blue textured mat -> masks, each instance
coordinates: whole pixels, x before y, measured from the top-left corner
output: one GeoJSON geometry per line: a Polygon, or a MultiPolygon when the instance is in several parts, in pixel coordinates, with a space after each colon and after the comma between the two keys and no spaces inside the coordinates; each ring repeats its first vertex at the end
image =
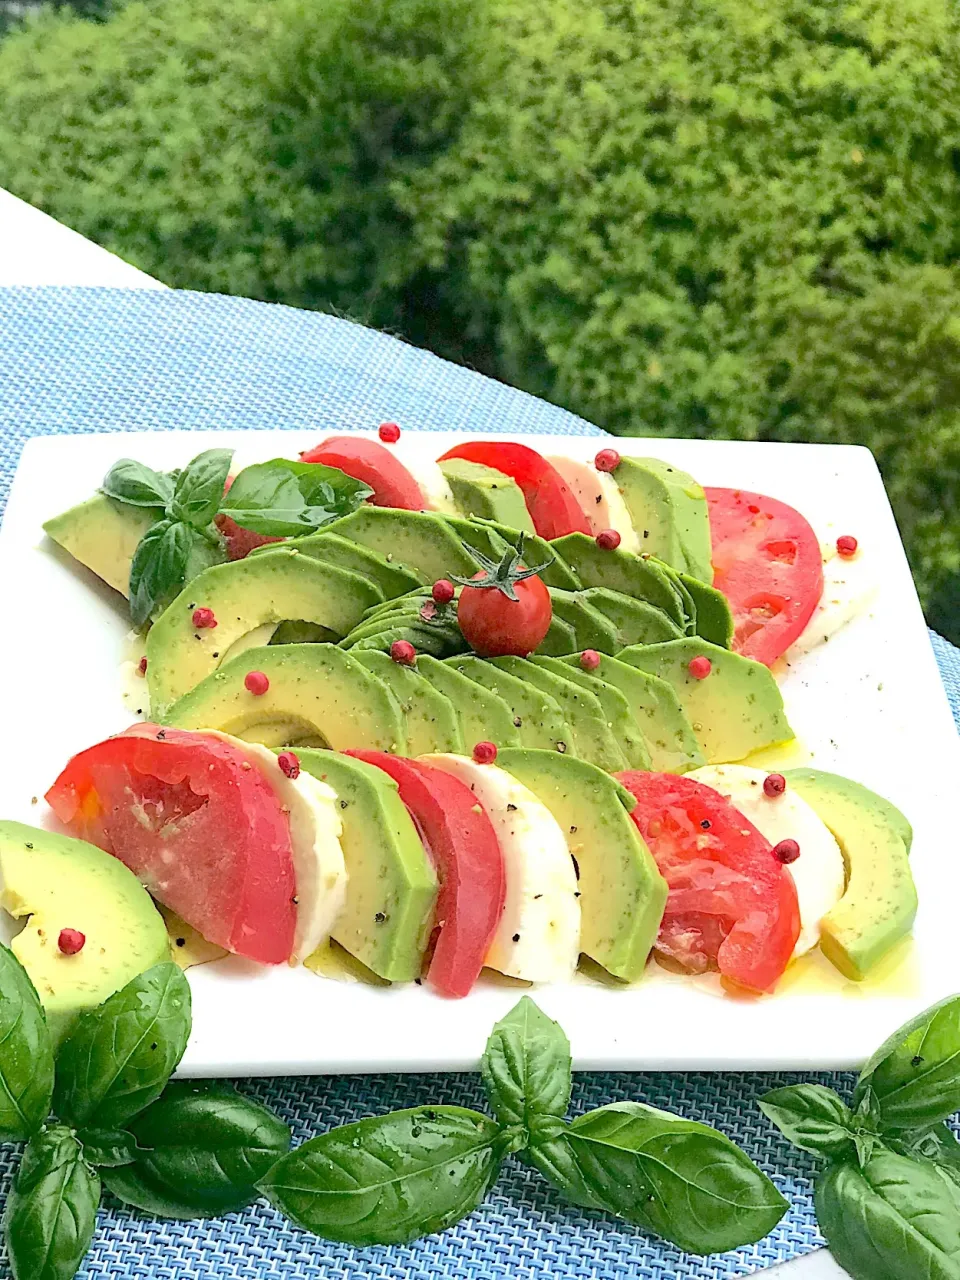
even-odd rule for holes
{"type": "MultiPolygon", "coordinates": [[[[388,417],[410,429],[599,434],[595,427],[555,407],[355,325],[331,317],[236,299],[183,293],[89,289],[0,289],[0,506],[24,442],[30,435],[222,426],[240,428],[315,427],[319,430],[369,427],[388,417]]],[[[749,1074],[582,1073],[575,1081],[575,1110],[635,1096],[722,1128],[772,1175],[793,1206],[774,1234],[756,1246],[711,1259],[696,1260],[613,1221],[569,1207],[527,1170],[511,1162],[487,1204],[454,1230],[406,1248],[357,1250],[316,1240],[292,1229],[265,1205],[209,1223],[154,1223],[113,1205],[101,1215],[100,1228],[81,1275],[91,1280],[439,1280],[627,1280],[725,1280],[795,1256],[820,1243],[810,1200],[813,1160],[787,1147],[755,1107],[759,1093],[798,1077],[749,1074]]],[[[477,1076],[448,1075],[277,1079],[243,1086],[288,1118],[299,1141],[318,1130],[387,1109],[434,1101],[482,1105],[477,1076]]],[[[960,724],[960,652],[934,635],[933,644],[955,716],[960,724]]],[[[12,1162],[10,1149],[0,1149],[0,1176],[6,1186],[12,1162]]]]}

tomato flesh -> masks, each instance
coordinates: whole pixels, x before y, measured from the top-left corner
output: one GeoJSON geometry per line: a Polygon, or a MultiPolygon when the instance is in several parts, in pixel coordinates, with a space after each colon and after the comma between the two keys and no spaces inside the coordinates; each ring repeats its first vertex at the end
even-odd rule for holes
{"type": "Polygon", "coordinates": [[[345,753],[384,769],[398,784],[400,797],[412,816],[437,871],[439,881],[434,948],[427,975],[428,982],[438,993],[456,998],[467,995],[479,975],[500,920],[505,902],[506,884],[503,858],[492,823],[468,786],[456,778],[425,763],[374,751],[352,750],[345,753]]]}
{"type": "Polygon", "coordinates": [[[442,455],[439,461],[458,458],[486,465],[513,478],[521,490],[536,532],[543,538],[553,539],[575,532],[590,533],[588,521],[572,490],[555,467],[534,449],[513,442],[474,441],[455,446],[442,455]]]}
{"type": "Polygon", "coordinates": [[[327,439],[300,456],[305,463],[321,463],[336,468],[368,485],[374,491],[370,500],[373,505],[418,511],[427,506],[422,492],[413,476],[394,454],[382,444],[359,436],[335,436],[327,439]]]}
{"type": "Polygon", "coordinates": [[[156,900],[174,911],[212,943],[263,964],[287,962],[293,950],[296,919],[296,888],[289,821],[269,784],[236,746],[205,734],[141,724],[74,755],[46,795],[49,805],[71,833],[100,847],[129,866],[156,900]]]}
{"type": "MultiPolygon", "coordinates": [[[[458,601],[457,618],[464,637],[476,653],[484,657],[515,655],[525,657],[539,646],[549,630],[552,617],[552,605],[549,591],[537,575],[514,583],[515,602],[496,587],[474,588],[464,585],[458,601]]],[[[488,576],[481,571],[476,578],[488,576]]]]}
{"type": "Polygon", "coordinates": [[[773,854],[769,841],[725,798],[711,788],[683,776],[631,771],[616,775],[639,802],[631,814],[669,886],[668,900],[656,947],[692,973],[714,970],[738,986],[761,992],[772,990],[792,956],[800,930],[799,906],[793,878],[773,854]]]}
{"type": "Polygon", "coordinates": [[[820,546],[814,530],[799,512],[778,500],[743,490],[707,488],[715,587],[727,597],[735,620],[733,650],[770,666],[801,634],[818,606],[823,590],[823,566],[820,546]]]}
{"type": "Polygon", "coordinates": [[[229,561],[244,559],[254,548],[267,544],[285,541],[282,537],[265,535],[243,528],[231,517],[221,512],[215,518],[214,523],[224,539],[229,561]]]}

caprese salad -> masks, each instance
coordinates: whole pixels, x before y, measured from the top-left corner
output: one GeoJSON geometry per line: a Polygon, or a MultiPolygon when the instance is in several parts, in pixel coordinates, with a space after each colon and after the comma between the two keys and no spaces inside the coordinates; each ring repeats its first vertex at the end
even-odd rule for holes
{"type": "Polygon", "coordinates": [[[781,501],[744,490],[706,488],[670,464],[602,447],[591,464],[508,441],[463,441],[429,464],[404,453],[399,427],[385,422],[378,437],[332,436],[296,459],[274,459],[231,474],[230,451],[211,449],[172,474],[121,459],[92,498],[47,522],[47,535],[128,598],[139,650],[130,664],[138,722],[53,768],[47,800],[65,835],[0,822],[3,906],[29,921],[14,943],[42,995],[65,1014],[127,981],[159,938],[155,903],[211,946],[258,963],[317,967],[332,943],[382,982],[423,981],[446,997],[465,997],[485,968],[533,983],[568,981],[584,957],[624,983],[640,981],[652,958],[685,974],[715,973],[737,992],[771,993],[793,959],[817,947],[848,979],[861,980],[911,928],[916,908],[907,819],[887,801],[854,781],[813,769],[758,769],[750,757],[793,738],[774,671],[778,660],[815,628],[825,635],[824,585],[863,556],[852,533],[825,552],[805,517],[781,501]],[[71,862],[90,892],[57,894],[48,868],[71,862]]]}

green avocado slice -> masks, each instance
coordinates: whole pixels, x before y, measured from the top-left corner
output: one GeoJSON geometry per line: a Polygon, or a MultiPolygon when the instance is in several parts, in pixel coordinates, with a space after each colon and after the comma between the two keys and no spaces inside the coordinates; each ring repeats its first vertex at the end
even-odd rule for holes
{"type": "Polygon", "coordinates": [[[918,904],[909,858],[913,829],[900,810],[868,788],[839,775],[804,767],[783,772],[788,784],[811,806],[836,838],[844,858],[848,881],[842,898],[821,921],[821,950],[848,979],[861,980],[913,926],[918,904]]]}
{"type": "Polygon", "coordinates": [[[439,513],[419,512],[364,505],[326,527],[328,531],[376,551],[390,563],[399,567],[426,586],[453,574],[471,578],[481,567],[463,546],[456,532],[439,513]]]}
{"type": "Polygon", "coordinates": [[[448,663],[440,662],[436,658],[420,653],[417,662],[417,673],[449,700],[457,712],[465,751],[469,754],[478,741],[491,741],[500,746],[515,746],[520,744],[520,733],[514,724],[511,709],[501,697],[463,675],[448,663]]]}
{"type": "MultiPolygon", "coordinates": [[[[420,584],[419,579],[403,567],[390,563],[378,552],[325,529],[298,539],[291,546],[300,553],[365,576],[378,586],[385,600],[389,600],[417,588],[420,584]]],[[[272,544],[267,544],[267,548],[256,548],[250,555],[263,554],[272,544]]]]}
{"type": "Polygon", "coordinates": [[[552,588],[550,592],[553,613],[574,627],[575,650],[591,649],[612,654],[622,647],[616,628],[604,615],[584,598],[584,593],[574,593],[552,588]]]}
{"type": "Polygon", "coordinates": [[[321,744],[335,749],[362,748],[404,754],[406,750],[403,715],[398,702],[386,684],[339,647],[322,644],[292,644],[251,649],[213,673],[169,709],[163,723],[185,729],[214,729],[272,747],[321,744]],[[270,681],[267,692],[258,696],[247,691],[243,680],[250,671],[262,671],[270,681]]]}
{"type": "Polygon", "coordinates": [[[604,615],[617,631],[619,643],[614,651],[636,644],[652,644],[683,637],[683,630],[658,607],[644,600],[635,599],[618,591],[600,587],[590,587],[580,593],[581,597],[604,615]]]}
{"type": "Polygon", "coordinates": [[[135,550],[144,534],[163,515],[162,511],[137,507],[98,494],[47,521],[42,527],[49,538],[122,595],[128,596],[130,568],[135,550]]]}
{"type": "Polygon", "coordinates": [[[362,576],[306,557],[280,546],[270,553],[208,568],[191,581],[162,614],[147,635],[146,654],[148,662],[147,679],[152,715],[162,717],[170,705],[218,668],[232,644],[261,625],[292,619],[316,623],[343,637],[360,622],[364,611],[380,598],[380,590],[362,576]],[[198,605],[210,608],[216,617],[216,627],[196,629],[191,618],[198,605]]]}
{"type": "Polygon", "coordinates": [[[411,982],[419,976],[432,925],[437,891],[437,878],[410,815],[400,799],[396,782],[381,770],[366,762],[333,752],[302,749],[297,753],[301,767],[336,791],[342,824],[341,845],[347,872],[346,899],[332,936],[339,944],[381,978],[394,982],[411,982]]]}
{"type": "Polygon", "coordinates": [[[620,652],[617,659],[664,680],[672,685],[691,725],[708,764],[740,761],[755,750],[790,740],[794,735],[786,718],[780,691],[768,668],[757,662],[705,641],[698,636],[656,645],[631,647],[620,652]],[[707,657],[712,665],[705,679],[696,679],[689,671],[689,663],[696,657],[707,657]]]}
{"type": "Polygon", "coordinates": [[[696,633],[706,640],[723,648],[730,648],[734,631],[734,623],[729,604],[725,596],[715,588],[684,573],[677,574],[680,583],[690,595],[694,604],[696,633]]]}
{"type": "MultiPolygon", "coordinates": [[[[652,770],[659,772],[685,773],[704,764],[705,760],[695,735],[672,686],[668,683],[615,658],[603,654],[594,674],[619,690],[627,699],[633,718],[640,727],[648,747],[652,770]]],[[[567,665],[579,664],[579,656],[561,659],[567,665]]]]}
{"type": "Polygon", "coordinates": [[[555,613],[551,617],[550,625],[547,634],[536,649],[536,653],[551,656],[558,656],[575,652],[579,648],[574,628],[567,620],[555,613]]]}
{"type": "Polygon", "coordinates": [[[493,468],[464,459],[454,458],[440,461],[439,466],[451,488],[456,506],[463,516],[491,520],[534,535],[535,530],[520,489],[515,480],[493,468]]]}
{"type": "Polygon", "coordinates": [[[539,689],[556,701],[572,731],[572,754],[610,773],[626,768],[626,761],[604,717],[601,703],[594,694],[554,671],[519,657],[502,657],[489,660],[492,665],[539,689]]]}
{"type": "Polygon", "coordinates": [[[164,921],[146,890],[123,862],[89,843],[11,821],[0,821],[0,875],[4,884],[0,904],[14,917],[27,922],[9,945],[33,981],[55,1040],[61,1040],[82,1013],[95,1007],[143,971],[172,957],[164,921]],[[82,951],[68,959],[60,954],[55,943],[62,928],[78,929],[88,940],[82,951]]]}
{"type": "Polygon", "coordinates": [[[541,800],[563,831],[578,874],[581,910],[581,951],[620,980],[632,983],[641,977],[658,933],[667,897],[667,886],[629,813],[636,803],[613,778],[592,764],[553,752],[506,749],[499,752],[496,764],[515,777],[541,800]]]}
{"type": "Polygon", "coordinates": [[[646,560],[622,549],[604,550],[598,546],[595,539],[581,533],[573,533],[556,540],[552,545],[565,561],[571,565],[585,587],[604,587],[619,591],[628,596],[646,601],[660,608],[683,630],[687,621],[682,594],[668,571],[652,558],[646,560]]]}
{"type": "Polygon", "coordinates": [[[619,689],[581,668],[578,657],[573,661],[547,657],[536,656],[529,659],[533,663],[580,686],[598,699],[606,722],[625,759],[627,769],[648,770],[652,768],[650,752],[644,735],[634,717],[628,700],[619,689]]]}
{"type": "Polygon", "coordinates": [[[357,650],[354,655],[359,663],[382,680],[391,690],[399,702],[405,718],[407,749],[410,755],[415,756],[432,752],[464,752],[464,742],[456,712],[450,701],[419,674],[416,668],[397,663],[386,653],[369,650],[357,650]]]}
{"type": "Polygon", "coordinates": [[[366,635],[349,646],[351,652],[370,650],[388,653],[395,642],[404,641],[411,643],[419,654],[425,654],[442,659],[464,653],[468,647],[459,632],[453,632],[422,626],[411,621],[406,623],[402,619],[394,625],[366,635]]]}
{"type": "Polygon", "coordinates": [[[678,571],[685,571],[707,583],[712,583],[711,544],[708,510],[703,489],[691,475],[657,459],[624,456],[613,474],[634,526],[642,538],[643,550],[657,557],[678,571]]]}
{"type": "Polygon", "coordinates": [[[557,701],[530,683],[520,679],[487,661],[471,655],[448,658],[447,663],[452,669],[499,696],[508,706],[522,746],[573,753],[573,733],[557,701]]]}

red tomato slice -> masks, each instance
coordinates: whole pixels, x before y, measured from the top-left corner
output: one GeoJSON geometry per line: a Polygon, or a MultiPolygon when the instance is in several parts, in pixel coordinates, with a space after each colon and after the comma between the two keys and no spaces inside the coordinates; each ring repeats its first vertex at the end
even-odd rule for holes
{"type": "Polygon", "coordinates": [[[590,529],[585,515],[569,486],[556,468],[534,449],[513,442],[475,441],[455,446],[442,455],[439,461],[456,457],[489,466],[513,478],[520,488],[536,531],[542,538],[553,539],[574,532],[590,533],[590,529]]]}
{"type": "Polygon", "coordinates": [[[436,868],[440,884],[436,912],[436,939],[427,979],[439,993],[453,998],[467,995],[479,975],[503,911],[506,887],[503,859],[492,823],[469,788],[458,779],[426,764],[374,751],[354,750],[345,752],[385,770],[398,784],[400,797],[410,812],[436,868]]]}
{"type": "Polygon", "coordinates": [[[800,513],[780,501],[742,490],[706,488],[716,586],[728,599],[735,621],[733,650],[770,666],[800,635],[815,611],[823,591],[823,569],[820,545],[812,528],[800,513]]]}
{"type": "Polygon", "coordinates": [[[269,784],[238,749],[222,740],[196,733],[141,724],[90,748],[73,757],[45,796],[57,816],[76,836],[88,840],[124,862],[158,901],[175,911],[210,942],[253,960],[273,965],[287,961],[293,950],[296,919],[296,889],[289,822],[269,784]]]}
{"type": "Polygon", "coordinates": [[[255,548],[266,544],[285,541],[282,537],[263,535],[241,527],[229,516],[221,512],[215,518],[214,523],[226,541],[228,560],[235,561],[244,558],[255,548]]]}
{"type": "Polygon", "coordinates": [[[723,977],[743,987],[758,991],[771,991],[789,962],[801,928],[796,886],[786,867],[775,858],[768,840],[725,798],[711,788],[683,776],[631,771],[616,775],[639,802],[631,814],[669,886],[667,905],[656,947],[696,974],[717,968],[723,977]]]}
{"type": "Polygon", "coordinates": [[[391,451],[381,444],[360,436],[336,436],[324,440],[317,446],[301,455],[301,461],[308,463],[320,463],[337,468],[368,485],[374,492],[369,501],[374,505],[420,511],[426,506],[422,491],[413,476],[391,451]]]}

